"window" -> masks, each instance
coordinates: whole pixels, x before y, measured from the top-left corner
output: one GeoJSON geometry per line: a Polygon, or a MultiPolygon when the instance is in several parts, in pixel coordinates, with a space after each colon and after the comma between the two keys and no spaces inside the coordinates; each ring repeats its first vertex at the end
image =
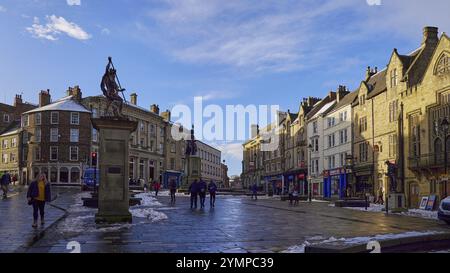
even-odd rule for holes
{"type": "Polygon", "coordinates": [[[71,124],[74,125],[79,125],[80,117],[78,112],[74,112],[72,113],[71,114],[71,124]]]}
{"type": "Polygon", "coordinates": [[[7,149],[8,147],[8,140],[6,139],[2,141],[2,147],[3,149],[7,149]]]}
{"type": "Polygon", "coordinates": [[[165,136],[165,131],[163,127],[161,127],[160,130],[160,134],[161,138],[163,138],[164,140],[165,136]]]}
{"type": "Polygon", "coordinates": [[[2,163],[8,163],[8,154],[3,154],[2,157],[2,163]]]}
{"type": "Polygon", "coordinates": [[[175,143],[172,143],[171,146],[171,150],[170,148],[171,152],[171,153],[175,153],[176,151],[176,147],[175,143]]]}
{"type": "Polygon", "coordinates": [[[22,127],[27,127],[29,124],[29,116],[27,115],[23,115],[22,118],[22,127]]]}
{"type": "Polygon", "coordinates": [[[11,153],[10,156],[10,162],[15,163],[16,161],[16,154],[15,153],[11,153]]]}
{"type": "Polygon", "coordinates": [[[70,142],[79,142],[79,129],[70,129],[70,142]]]}
{"type": "Polygon", "coordinates": [[[4,114],[3,117],[3,122],[8,123],[10,122],[10,116],[8,114],[4,114]]]}
{"type": "Polygon", "coordinates": [[[319,161],[317,158],[315,161],[315,173],[319,173],[319,161]]]}
{"type": "Polygon", "coordinates": [[[140,121],[139,122],[140,131],[143,132],[145,131],[145,126],[144,122],[140,121]]]}
{"type": "Polygon", "coordinates": [[[393,134],[389,136],[389,156],[391,157],[395,157],[397,154],[397,135],[395,134],[393,134]]]}
{"type": "Polygon", "coordinates": [[[317,121],[314,121],[313,124],[313,133],[315,133],[316,134],[318,130],[317,125],[317,121]]]}
{"type": "Polygon", "coordinates": [[[35,116],[35,125],[41,125],[41,113],[36,113],[35,116]]]}
{"type": "Polygon", "coordinates": [[[366,95],[364,94],[365,95],[361,95],[359,98],[359,102],[361,106],[364,105],[365,105],[366,99],[366,95]]]}
{"type": "Polygon", "coordinates": [[[335,145],[335,135],[333,134],[331,135],[329,135],[328,138],[328,147],[331,148],[329,147],[334,147],[335,145]]]}
{"type": "Polygon", "coordinates": [[[98,110],[96,108],[92,108],[92,114],[93,118],[98,118],[98,110]]]}
{"type": "Polygon", "coordinates": [[[328,117],[327,119],[327,123],[328,127],[331,127],[335,125],[335,117],[328,117]]]}
{"type": "Polygon", "coordinates": [[[140,145],[141,147],[145,147],[145,139],[144,138],[140,138],[140,145]]]}
{"type": "Polygon", "coordinates": [[[328,169],[332,169],[333,168],[332,161],[333,156],[330,156],[326,159],[328,159],[328,169]]]}
{"type": "Polygon", "coordinates": [[[363,132],[367,131],[367,117],[363,117],[359,119],[359,131],[360,133],[363,132]]]}
{"type": "Polygon", "coordinates": [[[51,146],[50,149],[50,160],[55,161],[59,160],[58,159],[58,147],[54,146],[51,146]]]}
{"type": "Polygon", "coordinates": [[[164,144],[162,143],[160,143],[159,147],[159,151],[162,155],[164,152],[164,144]]]}
{"type": "Polygon", "coordinates": [[[442,75],[450,72],[450,57],[446,55],[443,55],[439,60],[437,64],[436,70],[436,74],[438,75],[442,75]]]}
{"type": "Polygon", "coordinates": [[[50,142],[58,142],[59,135],[58,132],[58,128],[51,128],[50,133],[50,142]]]}
{"type": "Polygon", "coordinates": [[[154,150],[154,142],[152,139],[150,142],[150,151],[153,152],[154,150]]]}
{"type": "Polygon", "coordinates": [[[23,143],[26,143],[24,144],[28,143],[28,133],[26,132],[24,132],[22,138],[23,143]]]}
{"type": "Polygon", "coordinates": [[[16,139],[15,137],[11,139],[11,147],[15,148],[16,146],[17,148],[17,137],[16,139]]]}
{"type": "Polygon", "coordinates": [[[71,146],[70,149],[70,160],[73,161],[78,161],[78,156],[79,148],[75,146],[71,146]]]}
{"type": "Polygon", "coordinates": [[[34,158],[36,161],[40,161],[41,159],[41,149],[38,145],[38,147],[35,147],[34,150],[34,158]]]}
{"type": "Polygon", "coordinates": [[[98,131],[94,128],[92,128],[92,141],[97,142],[98,142],[98,131]]]}
{"type": "Polygon", "coordinates": [[[35,131],[35,142],[39,142],[37,143],[41,142],[41,130],[40,128],[36,128],[35,131]]]}
{"type": "Polygon", "coordinates": [[[367,162],[368,160],[368,143],[366,142],[359,144],[359,152],[360,162],[367,162]]]}
{"type": "Polygon", "coordinates": [[[170,169],[175,170],[175,159],[174,158],[170,158],[170,169]]]}
{"type": "Polygon", "coordinates": [[[347,134],[347,129],[343,129],[345,130],[341,130],[340,133],[340,144],[342,144],[347,143],[348,139],[347,134]]]}
{"type": "Polygon", "coordinates": [[[319,150],[319,139],[317,138],[315,139],[314,140],[314,152],[318,152],[319,150]]]}
{"type": "Polygon", "coordinates": [[[58,124],[59,122],[59,113],[57,112],[51,112],[51,124],[58,124]]]}
{"type": "Polygon", "coordinates": [[[150,134],[151,136],[155,136],[155,125],[154,124],[150,124],[149,129],[150,134]]]}
{"type": "Polygon", "coordinates": [[[390,78],[391,88],[397,85],[398,83],[398,75],[396,67],[395,69],[391,70],[390,73],[390,78]]]}
{"type": "Polygon", "coordinates": [[[389,103],[389,122],[392,122],[397,121],[398,117],[398,100],[396,100],[389,103]]]}
{"type": "Polygon", "coordinates": [[[420,148],[420,127],[418,117],[417,115],[410,117],[411,132],[410,133],[411,139],[410,144],[411,142],[411,155],[415,157],[420,156],[421,153],[420,148]]]}

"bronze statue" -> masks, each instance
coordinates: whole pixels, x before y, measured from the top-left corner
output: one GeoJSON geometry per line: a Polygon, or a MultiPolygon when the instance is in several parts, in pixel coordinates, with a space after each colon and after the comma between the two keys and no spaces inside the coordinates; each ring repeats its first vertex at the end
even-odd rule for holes
{"type": "Polygon", "coordinates": [[[117,72],[112,62],[112,58],[108,57],[109,62],[106,67],[106,70],[101,82],[101,89],[104,95],[107,99],[107,105],[105,113],[108,113],[109,107],[116,101],[119,105],[119,109],[113,107],[113,112],[115,116],[121,116],[122,112],[123,104],[124,100],[120,97],[119,92],[125,91],[125,89],[121,87],[117,76],[117,72]],[[117,83],[116,81],[117,78],[117,83]]]}
{"type": "Polygon", "coordinates": [[[388,176],[390,188],[390,192],[395,193],[397,192],[397,181],[396,176],[397,168],[396,164],[392,163],[391,162],[387,160],[385,163],[387,165],[388,171],[386,174],[388,176]]]}
{"type": "Polygon", "coordinates": [[[197,153],[197,148],[194,131],[194,127],[192,124],[191,135],[191,136],[189,140],[187,140],[186,147],[186,149],[185,154],[188,156],[195,156],[197,153]]]}

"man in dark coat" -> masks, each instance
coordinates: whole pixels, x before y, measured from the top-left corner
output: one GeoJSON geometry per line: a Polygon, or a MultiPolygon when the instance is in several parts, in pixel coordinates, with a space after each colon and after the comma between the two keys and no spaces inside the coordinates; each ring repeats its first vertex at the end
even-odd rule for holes
{"type": "Polygon", "coordinates": [[[8,186],[11,182],[11,177],[8,171],[6,171],[2,176],[0,182],[1,189],[3,190],[3,199],[5,199],[7,198],[8,186]]]}
{"type": "Polygon", "coordinates": [[[217,186],[212,179],[208,186],[208,190],[210,194],[210,205],[211,207],[215,207],[215,202],[216,196],[217,186]]]}
{"type": "Polygon", "coordinates": [[[191,195],[190,197],[191,205],[191,209],[194,208],[196,209],[197,207],[197,198],[199,190],[199,187],[197,179],[196,181],[195,179],[189,187],[189,191],[191,195]]]}
{"type": "Polygon", "coordinates": [[[207,185],[205,181],[201,180],[199,184],[199,192],[201,208],[204,208],[205,206],[206,193],[207,189],[207,185]]]}

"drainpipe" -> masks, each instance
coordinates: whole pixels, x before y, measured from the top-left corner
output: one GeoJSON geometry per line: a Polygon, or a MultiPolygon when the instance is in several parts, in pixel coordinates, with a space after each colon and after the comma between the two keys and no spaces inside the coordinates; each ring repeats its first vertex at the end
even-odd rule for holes
{"type": "MultiPolygon", "coordinates": [[[[375,130],[374,125],[375,127],[374,118],[374,99],[371,99],[371,106],[372,108],[371,113],[372,119],[371,117],[372,127],[372,146],[376,143],[375,142],[375,130]]],[[[372,176],[373,180],[372,195],[375,196],[375,184],[376,180],[375,167],[375,152],[373,148],[373,146],[372,149],[372,159],[373,171],[372,176]]]]}

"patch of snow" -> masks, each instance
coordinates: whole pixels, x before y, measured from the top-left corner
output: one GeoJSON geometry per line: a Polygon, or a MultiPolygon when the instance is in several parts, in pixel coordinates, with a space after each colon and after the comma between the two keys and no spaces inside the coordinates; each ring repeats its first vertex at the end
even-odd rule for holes
{"type": "Polygon", "coordinates": [[[419,209],[409,209],[408,212],[403,212],[400,214],[407,216],[417,217],[429,219],[438,220],[438,212],[436,211],[430,211],[419,209]]]}
{"type": "Polygon", "coordinates": [[[382,212],[385,207],[384,205],[379,204],[375,204],[371,203],[370,206],[371,207],[368,207],[366,211],[365,207],[343,207],[346,209],[356,210],[360,211],[377,212],[382,212]]]}
{"type": "Polygon", "coordinates": [[[131,214],[135,217],[142,218],[146,218],[150,220],[152,221],[150,222],[155,222],[164,220],[168,219],[167,215],[161,212],[155,210],[151,208],[136,208],[130,210],[131,214]]]}
{"type": "Polygon", "coordinates": [[[153,196],[152,196],[148,193],[141,193],[134,196],[137,198],[142,198],[140,207],[141,206],[164,206],[153,196]]]}

